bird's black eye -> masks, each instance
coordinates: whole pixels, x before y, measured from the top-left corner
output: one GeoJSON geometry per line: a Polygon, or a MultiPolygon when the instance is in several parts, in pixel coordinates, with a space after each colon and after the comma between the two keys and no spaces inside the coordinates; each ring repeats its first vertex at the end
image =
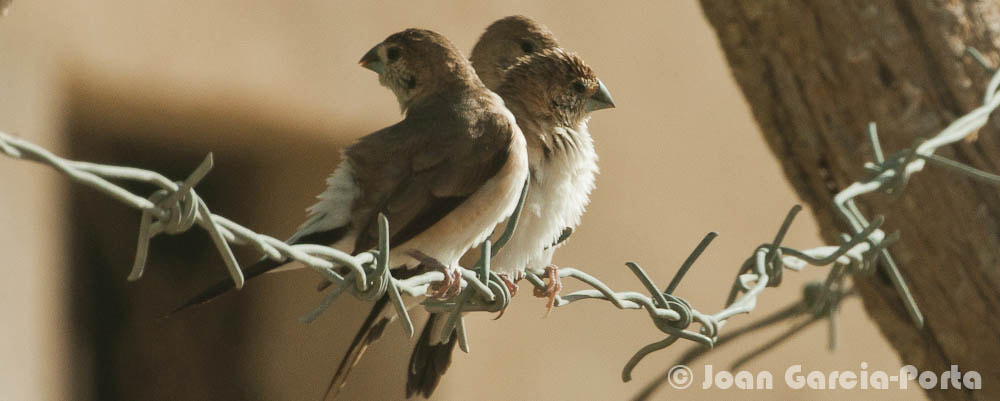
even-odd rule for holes
{"type": "Polygon", "coordinates": [[[529,54],[534,52],[535,50],[535,45],[531,42],[527,40],[523,40],[520,44],[521,49],[524,53],[529,54]]]}
{"type": "Polygon", "coordinates": [[[400,49],[398,48],[392,47],[394,48],[389,48],[387,51],[387,58],[389,62],[393,62],[397,60],[400,56],[400,49]]]}
{"type": "Polygon", "coordinates": [[[575,92],[581,94],[585,93],[586,89],[587,89],[585,84],[581,81],[577,81],[573,83],[572,88],[575,92]]]}

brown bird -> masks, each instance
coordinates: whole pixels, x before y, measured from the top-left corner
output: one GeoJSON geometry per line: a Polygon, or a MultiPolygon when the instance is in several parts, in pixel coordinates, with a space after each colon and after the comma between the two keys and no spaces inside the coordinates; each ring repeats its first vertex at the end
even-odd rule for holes
{"type": "MultiPolygon", "coordinates": [[[[379,82],[394,92],[406,116],[400,124],[364,138],[347,149],[345,155],[355,171],[354,178],[362,191],[351,207],[353,221],[358,221],[357,215],[365,215],[366,230],[359,232],[354,252],[371,249],[378,234],[373,217],[384,212],[394,225],[390,242],[406,254],[389,259],[395,270],[426,267],[425,261],[453,270],[464,252],[487,237],[495,225],[511,214],[527,173],[523,136],[498,97],[485,88],[461,53],[444,37],[431,31],[410,29],[390,36],[366,54],[359,63],[379,74],[379,82]],[[369,239],[361,247],[361,233],[369,239]]],[[[388,298],[383,297],[376,304],[352,342],[327,390],[335,395],[343,385],[351,368],[356,364],[369,344],[378,339],[391,318],[383,315],[388,298]]],[[[334,204],[324,207],[322,201],[312,209],[314,216],[342,210],[343,205],[334,204]]],[[[300,231],[309,232],[310,222],[325,225],[326,217],[315,217],[300,231]]],[[[351,223],[361,228],[361,221],[351,223]]]]}
{"type": "MultiPolygon", "coordinates": [[[[491,90],[497,90],[506,71],[520,58],[546,50],[559,48],[559,44],[553,33],[544,25],[526,16],[515,15],[500,19],[489,26],[474,47],[470,60],[480,77],[491,90]]],[[[536,296],[548,298],[547,311],[551,309],[555,296],[561,288],[556,266],[552,265],[545,272],[551,278],[545,291],[535,291],[536,296]]],[[[577,217],[573,222],[562,229],[554,242],[545,244],[543,250],[553,249],[563,243],[572,234],[574,227],[580,223],[577,217]]],[[[583,195],[583,205],[587,204],[589,194],[593,187],[593,174],[588,178],[584,178],[586,182],[581,182],[572,192],[583,195]]],[[[516,283],[523,275],[523,269],[518,269],[512,278],[502,272],[500,276],[505,279],[512,293],[516,293],[517,287],[516,283]]],[[[528,256],[534,254],[521,249],[506,251],[504,257],[509,258],[518,255],[528,256]]],[[[597,172],[595,153],[592,164],[583,171],[597,172]]],[[[559,184],[550,182],[538,189],[553,188],[559,184]]],[[[527,201],[538,202],[538,196],[532,196],[527,201]]],[[[528,168],[545,168],[536,163],[528,168]]],[[[551,262],[551,251],[547,259],[551,262]]]]}
{"type": "MultiPolygon", "coordinates": [[[[547,272],[550,277],[550,288],[535,295],[549,298],[549,309],[561,285],[551,260],[554,250],[579,222],[594,185],[597,158],[587,126],[589,112],[615,106],[607,89],[579,57],[555,48],[557,42],[548,29],[526,17],[514,16],[499,20],[488,28],[474,48],[471,60],[484,82],[496,82],[498,75],[504,78],[496,89],[517,119],[528,142],[529,166],[531,177],[525,206],[515,235],[491,262],[492,268],[503,276],[519,278],[527,267],[536,272],[547,272]],[[513,68],[504,62],[518,62],[513,68]]],[[[407,397],[417,393],[429,398],[448,366],[456,336],[440,332],[445,319],[432,313],[411,355],[408,372],[407,397]]],[[[517,286],[510,282],[512,293],[517,286]]]]}
{"type": "Polygon", "coordinates": [[[594,185],[598,159],[588,127],[591,111],[616,107],[609,91],[592,70],[575,54],[556,48],[525,57],[507,71],[503,82],[497,91],[516,118],[528,144],[528,156],[530,176],[528,193],[516,233],[492,261],[495,272],[517,278],[526,270],[539,274],[548,274],[550,281],[546,291],[536,291],[535,295],[548,298],[547,310],[551,309],[555,296],[561,287],[552,257],[556,248],[561,245],[580,222],[594,185]]]}
{"type": "Polygon", "coordinates": [[[490,89],[495,91],[501,84],[505,71],[517,62],[519,58],[545,50],[560,47],[553,33],[544,25],[526,16],[515,15],[500,19],[488,26],[475,45],[470,55],[470,60],[476,72],[484,84],[490,89]]]}
{"type": "MultiPolygon", "coordinates": [[[[327,189],[318,196],[319,202],[309,209],[309,218],[288,242],[295,244],[307,243],[329,245],[354,254],[373,249],[378,239],[377,214],[384,213],[390,222],[390,265],[395,276],[411,275],[427,270],[427,262],[453,270],[462,254],[488,237],[496,225],[512,213],[527,176],[527,165],[524,139],[512,116],[498,96],[483,85],[464,56],[442,35],[427,30],[409,29],[390,36],[370,50],[359,62],[362,66],[378,73],[380,83],[394,92],[405,115],[401,122],[361,138],[344,151],[343,160],[327,180],[327,189]]],[[[343,385],[351,368],[358,362],[369,344],[378,339],[391,318],[385,313],[388,299],[384,296],[377,301],[352,342],[326,392],[335,395],[343,385]]],[[[231,281],[216,285],[178,309],[209,300],[231,288],[231,281]]],[[[289,262],[264,260],[246,270],[249,278],[275,269],[289,262]]]]}
{"type": "MultiPolygon", "coordinates": [[[[495,91],[500,85],[504,73],[521,57],[558,46],[556,39],[548,28],[528,17],[516,15],[499,19],[487,27],[475,45],[470,56],[470,61],[479,77],[488,88],[495,91]]],[[[449,365],[456,340],[455,334],[443,332],[446,317],[431,312],[410,357],[407,382],[407,398],[417,394],[428,397],[432,394],[449,365]]],[[[473,263],[478,257],[478,253],[474,252],[464,260],[473,263]]],[[[511,282],[509,288],[516,288],[511,282]]],[[[504,276],[505,280],[511,280],[504,276]]]]}

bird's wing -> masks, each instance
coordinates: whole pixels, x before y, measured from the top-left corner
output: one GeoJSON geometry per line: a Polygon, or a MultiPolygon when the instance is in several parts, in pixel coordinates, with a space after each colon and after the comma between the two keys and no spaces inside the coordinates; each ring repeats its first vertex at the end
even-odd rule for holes
{"type": "MultiPolygon", "coordinates": [[[[464,118],[462,113],[422,113],[418,110],[412,110],[403,121],[362,138],[345,150],[346,162],[351,164],[358,195],[351,203],[350,226],[342,225],[327,229],[315,230],[310,226],[293,236],[289,243],[330,245],[344,237],[349,230],[356,229],[357,234],[353,254],[376,247],[378,238],[377,217],[381,211],[390,220],[390,244],[402,244],[433,225],[457,207],[498,172],[507,160],[514,125],[498,113],[480,113],[477,118],[464,118]]],[[[234,288],[229,280],[222,280],[186,302],[171,313],[210,301],[234,288]]],[[[263,260],[245,270],[248,279],[272,270],[286,263],[263,260]]],[[[315,214],[310,220],[323,217],[315,214]]]]}
{"type": "Polygon", "coordinates": [[[362,138],[346,150],[345,155],[354,168],[356,181],[360,189],[360,195],[353,205],[352,225],[357,228],[356,253],[376,247],[378,238],[377,213],[385,213],[390,223],[390,243],[396,245],[404,243],[435,224],[457,207],[498,173],[507,160],[514,127],[512,122],[496,114],[484,114],[477,119],[461,118],[450,112],[442,118],[439,113],[420,113],[412,109],[406,119],[397,124],[362,138]]]}
{"type": "MultiPolygon", "coordinates": [[[[515,127],[512,122],[498,114],[486,114],[477,119],[462,118],[462,112],[430,113],[412,109],[402,122],[360,139],[345,151],[346,160],[352,164],[360,194],[353,207],[352,225],[358,229],[355,253],[375,247],[378,239],[376,220],[379,213],[385,214],[390,222],[390,243],[397,245],[404,243],[430,227],[451,212],[498,173],[507,160],[515,127]]],[[[364,353],[365,348],[377,339],[387,321],[375,319],[385,307],[385,295],[379,301],[350,346],[331,382],[328,392],[338,392],[345,382],[350,371],[364,353]]],[[[419,266],[411,272],[400,271],[393,274],[396,278],[421,271],[419,266]]]]}

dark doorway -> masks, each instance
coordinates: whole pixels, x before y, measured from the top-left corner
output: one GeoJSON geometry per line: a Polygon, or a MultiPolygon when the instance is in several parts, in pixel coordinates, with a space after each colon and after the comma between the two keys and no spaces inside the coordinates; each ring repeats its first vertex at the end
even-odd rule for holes
{"type": "MultiPolygon", "coordinates": [[[[153,240],[145,276],[137,282],[125,281],[133,261],[140,213],[87,188],[72,185],[67,204],[72,253],[67,300],[70,304],[69,343],[73,351],[72,393],[77,400],[260,400],[258,354],[254,339],[262,296],[279,302],[295,293],[287,289],[314,278],[301,272],[289,280],[263,280],[248,285],[246,289],[178,317],[161,317],[189,296],[227,274],[207,234],[200,227],[176,236],[162,235],[153,240]]],[[[215,154],[216,167],[195,189],[214,212],[281,239],[292,232],[304,216],[303,210],[322,188],[324,176],[337,164],[340,145],[334,142],[304,140],[322,135],[298,132],[279,121],[267,121],[235,104],[200,105],[136,89],[75,85],[69,92],[65,125],[72,159],[151,169],[177,181],[187,176],[210,151],[215,154]]],[[[251,263],[259,256],[247,248],[233,247],[241,264],[251,263]]],[[[137,194],[149,194],[155,189],[132,185],[137,194]]],[[[298,291],[306,299],[318,299],[314,292],[298,291]]],[[[286,322],[281,327],[299,330],[286,322]]]]}

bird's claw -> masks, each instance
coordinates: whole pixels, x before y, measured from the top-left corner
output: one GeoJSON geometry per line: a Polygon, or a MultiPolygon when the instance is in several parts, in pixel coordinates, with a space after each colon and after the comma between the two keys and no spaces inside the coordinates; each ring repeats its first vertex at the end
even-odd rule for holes
{"type": "Polygon", "coordinates": [[[434,258],[418,250],[410,250],[406,253],[415,259],[426,268],[430,270],[443,272],[444,278],[442,281],[433,283],[428,287],[428,296],[438,299],[449,299],[454,297],[460,293],[462,284],[461,272],[458,268],[446,266],[434,258]]]}
{"type": "MultiPolygon", "coordinates": [[[[518,291],[518,287],[517,282],[524,278],[524,272],[514,272],[513,279],[508,275],[503,273],[497,274],[502,281],[503,281],[509,292],[511,297],[515,296],[518,291]]],[[[493,320],[497,320],[501,318],[504,314],[507,308],[505,306],[493,320]]]]}
{"type": "Polygon", "coordinates": [[[513,297],[517,294],[519,287],[516,283],[524,278],[524,272],[517,272],[513,274],[513,279],[507,274],[502,273],[498,274],[499,278],[503,281],[507,288],[509,292],[511,297],[513,297]]]}
{"type": "Polygon", "coordinates": [[[461,273],[458,268],[448,267],[444,267],[441,271],[444,275],[444,280],[431,284],[428,289],[431,293],[428,296],[439,299],[450,299],[456,296],[461,292],[462,282],[461,273]]]}
{"type": "Polygon", "coordinates": [[[543,288],[536,287],[534,290],[534,296],[541,298],[548,298],[545,316],[547,317],[554,305],[555,300],[562,288],[561,280],[558,274],[558,266],[553,264],[546,267],[544,273],[549,280],[548,284],[543,288]]]}

